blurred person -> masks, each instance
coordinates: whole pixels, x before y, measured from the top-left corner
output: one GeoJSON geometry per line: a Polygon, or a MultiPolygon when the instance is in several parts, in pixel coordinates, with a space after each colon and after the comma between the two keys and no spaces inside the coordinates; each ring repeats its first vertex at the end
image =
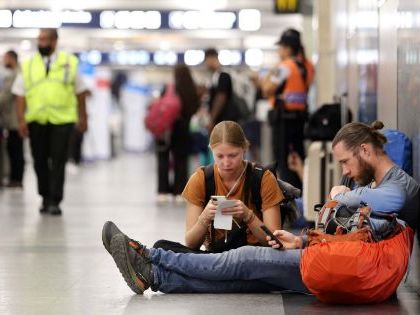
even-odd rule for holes
{"type": "Polygon", "coordinates": [[[156,141],[157,148],[158,168],[158,203],[163,203],[169,201],[170,194],[173,194],[176,202],[180,203],[184,202],[181,194],[188,179],[188,153],[191,142],[189,127],[192,115],[196,112],[200,105],[200,101],[196,86],[193,79],[189,68],[185,65],[180,64],[174,67],[174,78],[175,90],[181,101],[181,106],[180,115],[174,123],[168,139],[163,138],[156,141]],[[170,162],[170,158],[172,154],[174,173],[173,185],[169,184],[170,162]]]}
{"type": "Polygon", "coordinates": [[[304,126],[307,115],[307,94],[313,79],[314,71],[313,67],[309,61],[305,58],[304,51],[300,38],[300,33],[293,29],[287,29],[281,36],[277,43],[279,55],[281,61],[279,66],[271,72],[263,81],[262,86],[264,95],[273,101],[273,108],[269,114],[269,119],[272,129],[272,146],[274,159],[278,161],[280,176],[282,179],[297,187],[302,188],[302,183],[297,174],[289,169],[287,165],[287,158],[290,153],[295,152],[303,159],[305,157],[304,144],[304,126]]]}
{"type": "Polygon", "coordinates": [[[85,95],[86,87],[78,71],[78,59],[73,55],[57,50],[58,33],[56,29],[40,29],[38,37],[38,52],[22,64],[21,73],[16,79],[11,91],[16,95],[18,123],[19,133],[23,138],[29,136],[35,171],[37,176],[38,192],[42,199],[42,204],[39,210],[41,214],[62,215],[60,206],[63,196],[65,173],[65,167],[68,153],[69,139],[75,123],[81,132],[87,131],[87,117],[85,103],[85,95]]]}
{"type": "Polygon", "coordinates": [[[249,144],[240,125],[232,121],[224,121],[219,123],[214,127],[210,136],[209,145],[214,157],[214,165],[209,166],[213,169],[214,195],[223,196],[227,199],[236,200],[236,205],[231,208],[227,208],[225,214],[232,214],[234,221],[231,231],[220,229],[215,229],[213,223],[216,213],[216,205],[211,199],[207,201],[207,188],[206,172],[204,168],[200,168],[192,174],[182,194],[187,203],[186,210],[186,222],[185,245],[164,240],[156,242],[154,247],[162,248],[180,252],[191,251],[203,253],[200,248],[203,244],[208,252],[218,252],[246,245],[266,245],[265,235],[259,227],[263,223],[272,231],[280,228],[281,222],[280,204],[284,197],[277,183],[275,176],[267,169],[262,175],[260,192],[261,202],[261,209],[257,209],[253,198],[248,198],[251,194],[251,188],[247,184],[247,179],[252,180],[253,165],[244,159],[249,144]]]}
{"type": "Polygon", "coordinates": [[[234,117],[227,117],[227,109],[233,92],[232,79],[229,73],[222,71],[222,68],[218,58],[218,54],[217,50],[213,48],[205,49],[205,56],[204,63],[212,75],[209,90],[209,110],[210,116],[208,128],[210,132],[214,126],[221,121],[229,119],[233,121],[234,117]]]}
{"type": "MultiPolygon", "coordinates": [[[[76,168],[74,169],[77,170],[77,166],[79,166],[82,161],[82,148],[84,136],[84,132],[79,130],[78,126],[74,126],[70,136],[68,157],[69,159],[73,164],[69,164],[76,168]]],[[[92,92],[90,90],[86,90],[85,92],[84,90],[85,96],[85,100],[88,101],[88,99],[92,96],[92,92]]]]}
{"type": "Polygon", "coordinates": [[[18,61],[18,56],[16,52],[12,50],[8,50],[3,57],[3,64],[6,69],[8,69],[9,73],[5,80],[3,85],[0,90],[0,113],[2,125],[7,131],[7,151],[10,167],[9,180],[7,186],[11,188],[19,188],[23,187],[22,183],[24,171],[24,165],[25,163],[24,158],[23,139],[19,136],[18,129],[18,124],[16,110],[16,99],[12,92],[12,86],[19,70],[18,61]]]}

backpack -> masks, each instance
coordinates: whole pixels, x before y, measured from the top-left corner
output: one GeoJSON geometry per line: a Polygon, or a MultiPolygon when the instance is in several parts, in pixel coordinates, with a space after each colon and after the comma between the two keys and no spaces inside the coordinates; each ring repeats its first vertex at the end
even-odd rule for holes
{"type": "MultiPolygon", "coordinates": [[[[337,103],[332,104],[324,104],[312,114],[309,117],[307,125],[305,129],[305,138],[309,139],[313,141],[331,141],[342,126],[341,121],[341,104],[337,103]]],[[[347,109],[346,119],[346,123],[352,121],[352,115],[351,110],[347,109]]]]}
{"type": "Polygon", "coordinates": [[[395,236],[379,242],[372,242],[354,239],[341,241],[335,239],[331,242],[326,239],[329,235],[316,244],[305,248],[301,257],[300,268],[303,283],[321,302],[337,304],[355,304],[378,303],[384,301],[395,293],[408,268],[409,261],[414,235],[412,228],[407,227],[401,229],[395,236]]]}
{"type": "Polygon", "coordinates": [[[241,75],[236,72],[232,71],[222,71],[229,76],[231,80],[232,92],[227,104],[226,105],[221,114],[222,120],[229,120],[241,123],[246,121],[251,118],[256,89],[255,88],[250,80],[241,75]]]}
{"type": "Polygon", "coordinates": [[[383,146],[386,152],[390,159],[408,174],[411,176],[413,175],[412,145],[411,140],[402,132],[398,130],[392,129],[385,129],[383,133],[387,139],[387,143],[383,146]]]}
{"type": "MultiPolygon", "coordinates": [[[[249,202],[249,193],[251,193],[251,197],[257,211],[262,211],[262,198],[260,193],[262,178],[266,170],[268,170],[272,172],[276,178],[280,189],[284,196],[284,198],[280,205],[281,208],[282,222],[288,222],[290,223],[297,219],[298,215],[298,211],[295,203],[295,199],[301,197],[301,190],[288,183],[277,178],[276,171],[277,167],[277,163],[274,163],[265,167],[258,165],[253,165],[252,163],[248,163],[246,172],[245,191],[245,203],[249,202]]],[[[214,172],[213,163],[202,168],[205,175],[205,204],[209,201],[211,196],[215,194],[215,189],[214,172]]]]}
{"type": "Polygon", "coordinates": [[[366,204],[362,204],[356,209],[348,207],[334,200],[330,200],[323,205],[315,205],[314,209],[316,213],[315,229],[323,233],[335,235],[351,234],[363,228],[368,227],[372,236],[373,241],[379,241],[390,237],[395,234],[398,229],[399,224],[395,213],[385,213],[372,211],[366,204]]]}
{"type": "Polygon", "coordinates": [[[166,85],[164,94],[159,98],[153,101],[150,105],[146,114],[144,122],[147,129],[157,138],[162,137],[166,131],[170,131],[174,122],[179,116],[181,108],[181,101],[179,97],[176,93],[175,88],[173,84],[166,85]]]}
{"type": "Polygon", "coordinates": [[[232,89],[235,95],[243,101],[247,108],[250,113],[252,112],[255,104],[256,90],[254,83],[250,80],[248,76],[233,70],[227,72],[231,77],[232,89]]]}

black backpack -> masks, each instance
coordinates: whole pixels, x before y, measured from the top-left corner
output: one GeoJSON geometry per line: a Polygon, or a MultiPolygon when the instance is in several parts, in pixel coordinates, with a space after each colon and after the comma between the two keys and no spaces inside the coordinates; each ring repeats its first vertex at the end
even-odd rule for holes
{"type": "MultiPolygon", "coordinates": [[[[331,141],[342,126],[341,121],[341,107],[342,105],[338,103],[332,104],[324,104],[312,114],[309,117],[307,125],[305,129],[305,138],[306,138],[312,141],[331,141]]],[[[352,115],[351,111],[347,108],[346,119],[346,123],[353,121],[352,120],[352,115]]]]}

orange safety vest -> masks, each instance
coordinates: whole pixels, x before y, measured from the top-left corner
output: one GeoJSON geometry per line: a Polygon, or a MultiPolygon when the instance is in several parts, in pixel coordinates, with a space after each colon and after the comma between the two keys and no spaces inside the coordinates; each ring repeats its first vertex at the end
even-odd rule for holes
{"type": "Polygon", "coordinates": [[[282,97],[284,101],[284,109],[288,111],[306,111],[306,103],[308,87],[307,80],[305,82],[299,70],[299,67],[293,59],[285,59],[281,64],[285,66],[289,69],[290,73],[285,83],[284,89],[282,93],[282,97]]]}

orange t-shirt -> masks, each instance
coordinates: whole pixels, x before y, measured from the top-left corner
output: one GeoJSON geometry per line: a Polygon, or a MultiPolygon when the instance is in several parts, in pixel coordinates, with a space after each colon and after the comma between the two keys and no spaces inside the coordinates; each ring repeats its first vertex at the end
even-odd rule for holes
{"type": "MultiPolygon", "coordinates": [[[[262,200],[261,211],[263,211],[267,209],[280,204],[284,197],[278,185],[275,176],[268,170],[264,172],[261,183],[260,195],[262,200]]],[[[183,191],[182,195],[187,201],[204,209],[205,205],[205,179],[204,170],[200,168],[191,176],[183,191]]],[[[224,186],[216,165],[214,165],[215,191],[215,195],[225,196],[228,194],[229,190],[224,186]]],[[[245,176],[243,176],[238,184],[238,186],[228,199],[241,200],[246,204],[244,200],[244,190],[245,176]]],[[[249,245],[256,245],[258,241],[247,227],[247,241],[249,245]]],[[[251,201],[248,206],[257,216],[262,221],[262,212],[257,211],[251,196],[251,201]]],[[[215,229],[215,238],[220,239],[224,238],[224,230],[215,229]]],[[[209,225],[209,233],[211,228],[209,225]]]]}

